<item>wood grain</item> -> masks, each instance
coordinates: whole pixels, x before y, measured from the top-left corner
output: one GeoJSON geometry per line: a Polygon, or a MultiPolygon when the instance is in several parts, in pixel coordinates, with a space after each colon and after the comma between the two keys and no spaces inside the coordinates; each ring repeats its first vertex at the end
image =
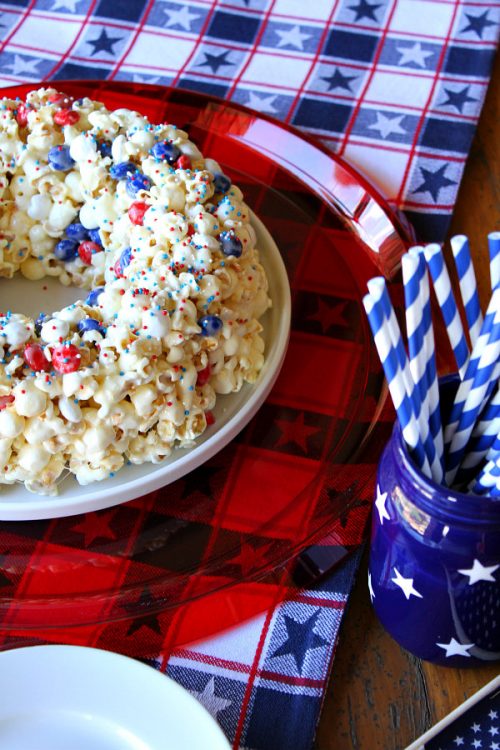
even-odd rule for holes
{"type": "MultiPolygon", "coordinates": [[[[371,607],[366,584],[367,558],[365,554],[342,628],[331,681],[327,693],[315,744],[316,750],[402,750],[416,738],[500,672],[500,664],[467,670],[445,668],[422,662],[401,649],[385,632],[377,620],[371,607]]],[[[500,140],[498,136],[498,124],[500,120],[500,55],[498,53],[493,77],[462,182],[449,234],[465,233],[470,240],[483,310],[490,295],[486,233],[500,228],[500,140]]],[[[450,254],[448,249],[448,261],[451,270],[450,254]]]]}

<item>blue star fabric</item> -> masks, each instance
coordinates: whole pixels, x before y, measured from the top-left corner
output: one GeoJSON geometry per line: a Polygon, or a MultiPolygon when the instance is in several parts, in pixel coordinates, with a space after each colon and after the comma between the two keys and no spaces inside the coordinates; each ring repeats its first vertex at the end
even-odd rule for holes
{"type": "Polygon", "coordinates": [[[286,121],[324,141],[325,145],[360,168],[395,208],[404,211],[415,226],[420,241],[439,241],[444,238],[490,75],[500,28],[500,6],[493,0],[478,3],[459,2],[433,3],[431,20],[429,0],[339,0],[305,4],[295,0],[221,0],[216,4],[175,0],[131,0],[121,3],[103,0],[6,0],[0,5],[0,85],[54,78],[108,78],[177,86],[232,100],[286,121]]]}
{"type": "MultiPolygon", "coordinates": [[[[111,78],[145,84],[174,85],[236,102],[288,123],[321,140],[325,146],[364,173],[393,208],[406,212],[420,241],[441,241],[445,236],[490,76],[500,30],[500,7],[496,0],[431,2],[427,0],[312,0],[220,0],[216,3],[176,0],[1,0],[0,5],[0,87],[44,80],[111,78]]],[[[311,750],[342,617],[360,558],[357,553],[332,574],[294,600],[274,606],[268,618],[259,616],[232,630],[152,660],[189,691],[213,714],[234,746],[256,750],[311,750]]],[[[320,336],[334,329],[337,336],[352,336],[348,312],[327,298],[311,301],[307,296],[297,301],[307,309],[302,326],[320,336]]],[[[308,431],[308,417],[301,415],[304,437],[292,446],[303,457],[305,448],[320,455],[322,446],[317,433],[308,431]]],[[[162,627],[161,613],[139,626],[153,638],[158,637],[162,627]]],[[[157,559],[158,566],[175,566],[175,559],[157,559]]],[[[210,477],[197,486],[206,494],[210,489],[210,477]]],[[[289,448],[285,424],[279,439],[289,448]]],[[[472,747],[473,729],[465,736],[472,747]]]]}

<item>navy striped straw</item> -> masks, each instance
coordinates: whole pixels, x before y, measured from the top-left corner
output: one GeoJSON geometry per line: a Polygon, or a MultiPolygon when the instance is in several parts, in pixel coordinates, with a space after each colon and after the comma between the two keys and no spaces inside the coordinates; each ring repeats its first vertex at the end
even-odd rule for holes
{"type": "MultiPolygon", "coordinates": [[[[500,309],[497,305],[497,313],[494,318],[488,343],[484,347],[478,362],[474,378],[462,410],[458,424],[451,440],[446,462],[447,466],[446,477],[447,484],[451,485],[461,462],[468,442],[481,409],[495,368],[500,355],[500,309]]],[[[499,287],[493,296],[500,292],[499,287]]]]}
{"type": "Polygon", "coordinates": [[[370,293],[363,298],[363,302],[379,356],[387,381],[390,393],[402,432],[405,441],[412,451],[414,459],[423,472],[430,476],[430,467],[422,444],[418,427],[411,403],[408,396],[396,352],[393,346],[382,304],[380,300],[375,300],[370,293]]]}
{"type": "Polygon", "coordinates": [[[443,254],[440,246],[435,243],[425,246],[424,253],[433,281],[434,288],[445,323],[460,377],[463,379],[466,369],[469,355],[469,351],[458,309],[453,293],[449,276],[444,260],[443,254]]]}
{"type": "Polygon", "coordinates": [[[500,232],[496,231],[489,234],[488,237],[488,241],[490,261],[490,269],[491,287],[494,291],[500,283],[500,232]]]}
{"type": "Polygon", "coordinates": [[[482,324],[482,316],[478,292],[476,279],[471,257],[469,243],[467,237],[463,235],[458,235],[451,238],[450,242],[456,266],[462,299],[469,330],[469,335],[472,347],[476,343],[482,324]]]}
{"type": "Polygon", "coordinates": [[[420,305],[422,312],[422,326],[424,353],[426,360],[426,382],[428,401],[430,431],[435,444],[437,454],[444,472],[442,423],[436,360],[435,355],[435,343],[432,322],[429,279],[424,254],[424,247],[414,246],[409,249],[409,254],[420,258],[420,305]]]}
{"type": "Polygon", "coordinates": [[[496,497],[500,496],[500,457],[499,459],[490,461],[486,464],[476,478],[469,487],[470,490],[476,494],[488,494],[496,497]]]}
{"type": "MultiPolygon", "coordinates": [[[[428,325],[425,318],[426,307],[423,303],[422,292],[423,277],[427,274],[424,256],[417,253],[412,254],[408,253],[402,257],[402,268],[405,298],[407,335],[409,356],[409,366],[412,380],[417,390],[420,403],[420,407],[417,419],[421,432],[425,450],[431,465],[432,477],[438,482],[442,482],[444,476],[443,453],[443,444],[439,404],[439,395],[437,389],[437,376],[436,385],[437,412],[433,403],[432,414],[433,421],[431,425],[431,404],[429,378],[433,375],[427,371],[429,365],[425,334],[428,327],[432,330],[432,324],[428,325]]],[[[435,363],[433,349],[430,358],[435,363]]],[[[419,408],[416,402],[414,408],[419,408]]]]}
{"type": "Polygon", "coordinates": [[[414,382],[418,389],[424,418],[428,419],[428,406],[426,374],[426,362],[423,331],[423,311],[421,305],[420,288],[422,273],[422,265],[425,272],[425,261],[423,257],[406,253],[402,258],[402,272],[405,300],[406,329],[408,345],[409,363],[411,374],[414,382]]]}
{"type": "MultiPolygon", "coordinates": [[[[476,469],[483,461],[491,458],[490,452],[495,444],[500,430],[500,415],[495,418],[492,418],[485,422],[481,421],[477,422],[472,434],[467,450],[457,474],[457,483],[460,484],[465,481],[467,476],[470,476],[471,470],[476,469]]],[[[498,410],[500,414],[500,406],[498,410]]]]}
{"type": "Polygon", "coordinates": [[[457,428],[463,409],[476,375],[479,363],[485,347],[489,342],[494,319],[497,313],[500,295],[497,291],[491,298],[487,311],[482,324],[481,331],[468,362],[465,374],[462,381],[459,386],[448,418],[448,422],[444,432],[445,449],[449,449],[454,434],[457,428]]]}
{"type": "Polygon", "coordinates": [[[384,277],[376,277],[368,282],[369,291],[375,300],[380,300],[387,324],[393,347],[394,347],[406,390],[418,427],[423,446],[431,468],[431,476],[437,481],[442,481],[442,472],[441,465],[437,456],[435,446],[430,433],[428,419],[424,416],[420,399],[418,388],[413,380],[401,333],[394,309],[392,305],[384,277]]]}

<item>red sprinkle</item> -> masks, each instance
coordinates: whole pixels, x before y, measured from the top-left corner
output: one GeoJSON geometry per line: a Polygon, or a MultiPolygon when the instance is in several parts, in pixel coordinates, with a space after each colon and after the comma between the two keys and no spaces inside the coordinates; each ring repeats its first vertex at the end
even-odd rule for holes
{"type": "Polygon", "coordinates": [[[135,225],[143,225],[144,213],[148,210],[149,206],[143,202],[137,201],[132,203],[128,210],[128,215],[131,222],[135,225]]]}
{"type": "Polygon", "coordinates": [[[80,117],[79,113],[75,111],[68,109],[62,109],[57,111],[54,115],[54,122],[58,125],[62,126],[75,124],[79,121],[80,117]]]}
{"type": "Polygon", "coordinates": [[[7,395],[5,396],[0,396],[0,410],[2,410],[14,402],[15,398],[13,395],[7,395]]]}
{"type": "Polygon", "coordinates": [[[42,346],[36,343],[30,343],[26,345],[23,353],[24,359],[28,366],[35,372],[46,371],[50,370],[50,364],[45,355],[42,346]]]}
{"type": "Polygon", "coordinates": [[[197,372],[197,385],[202,386],[206,384],[209,380],[211,375],[211,366],[209,362],[206,367],[201,370],[197,372]]]}
{"type": "Polygon", "coordinates": [[[178,169],[191,169],[192,165],[190,157],[184,154],[179,157],[175,163],[175,167],[178,169]]]}
{"type": "Polygon", "coordinates": [[[93,255],[104,250],[101,246],[96,243],[89,240],[85,240],[80,243],[78,250],[78,254],[83,263],[87,265],[91,265],[92,254],[93,255]]]}
{"type": "Polygon", "coordinates": [[[81,356],[77,347],[72,344],[67,345],[62,345],[55,348],[52,353],[52,363],[55,370],[60,373],[69,373],[74,372],[79,368],[80,364],[81,356]]]}

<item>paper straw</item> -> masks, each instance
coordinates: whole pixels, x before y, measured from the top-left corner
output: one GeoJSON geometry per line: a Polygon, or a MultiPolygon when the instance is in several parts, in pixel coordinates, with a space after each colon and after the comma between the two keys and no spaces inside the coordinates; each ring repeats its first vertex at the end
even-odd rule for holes
{"type": "Polygon", "coordinates": [[[476,372],[462,411],[457,428],[453,436],[448,453],[446,479],[447,483],[451,485],[454,479],[478,415],[482,407],[484,398],[489,386],[490,380],[500,355],[500,310],[495,315],[489,340],[484,347],[477,366],[476,372]]]}
{"type": "Polygon", "coordinates": [[[420,246],[414,246],[409,249],[409,254],[420,258],[422,273],[420,287],[420,307],[422,311],[422,324],[424,349],[426,360],[426,378],[428,398],[429,420],[430,431],[435,444],[436,452],[444,472],[443,452],[444,454],[439,389],[435,352],[435,344],[432,323],[429,280],[424,255],[424,248],[420,246]]]}
{"type": "Polygon", "coordinates": [[[493,448],[500,432],[500,415],[495,418],[489,420],[478,433],[478,427],[482,427],[482,422],[478,422],[473,431],[470,442],[457,475],[458,482],[468,474],[485,460],[489,460],[495,457],[490,452],[493,448]]]}
{"type": "MultiPolygon", "coordinates": [[[[436,481],[441,483],[444,477],[443,454],[443,445],[439,405],[439,395],[437,389],[437,377],[435,378],[437,405],[437,415],[433,412],[433,423],[437,419],[437,424],[430,424],[430,393],[427,369],[428,362],[425,334],[428,328],[428,324],[425,319],[426,308],[422,303],[422,297],[421,288],[426,271],[425,259],[422,255],[406,253],[402,258],[402,267],[405,296],[406,318],[409,355],[409,367],[412,380],[417,389],[420,402],[420,412],[416,415],[424,445],[431,467],[432,476],[436,481]]],[[[435,366],[434,353],[432,349],[431,358],[435,366]]]]}
{"type": "Polygon", "coordinates": [[[468,362],[465,374],[458,388],[448,419],[448,423],[444,431],[445,450],[449,448],[453,437],[457,429],[459,421],[463,411],[465,402],[468,396],[476,375],[480,360],[484,352],[484,348],[488,345],[495,316],[500,308],[500,290],[496,290],[492,296],[482,324],[480,333],[468,362]]]}
{"type": "Polygon", "coordinates": [[[467,237],[463,235],[458,235],[451,238],[450,242],[457,270],[462,300],[469,329],[469,335],[472,347],[476,343],[482,323],[482,316],[477,288],[477,284],[471,257],[469,243],[467,237]]]}
{"type": "Polygon", "coordinates": [[[401,333],[394,309],[392,305],[384,277],[376,277],[368,282],[369,291],[374,299],[381,302],[392,343],[402,373],[407,395],[417,422],[420,437],[431,468],[431,476],[438,482],[442,481],[443,476],[440,462],[436,455],[436,449],[430,434],[428,421],[423,414],[418,390],[413,380],[401,333]]]}
{"type": "Polygon", "coordinates": [[[443,254],[440,246],[435,243],[425,246],[424,253],[433,281],[434,288],[446,326],[450,342],[455,358],[459,374],[462,380],[465,372],[469,355],[469,351],[457,305],[454,297],[448,272],[444,260],[443,254]]]}
{"type": "Polygon", "coordinates": [[[489,458],[488,453],[496,438],[500,430],[500,392],[498,389],[486,405],[474,427],[469,445],[463,459],[457,475],[457,483],[465,482],[470,477],[471,471],[480,465],[485,458],[489,458]]]}
{"type": "Polygon", "coordinates": [[[469,489],[476,494],[488,494],[494,496],[500,496],[500,458],[495,461],[489,461],[484,467],[476,479],[471,484],[469,489]]]}
{"type": "Polygon", "coordinates": [[[385,278],[381,277],[376,277],[367,282],[367,286],[370,293],[375,300],[381,302],[383,312],[386,319],[389,333],[402,373],[406,389],[407,394],[412,405],[413,413],[417,417],[421,409],[420,401],[418,395],[415,391],[415,384],[412,377],[401,333],[394,309],[387,290],[385,278]]]}
{"type": "Polygon", "coordinates": [[[500,460],[500,425],[499,427],[499,431],[490,447],[486,456],[486,461],[496,461],[500,460]]]}
{"type": "Polygon", "coordinates": [[[500,231],[489,233],[488,237],[488,241],[490,261],[490,274],[492,291],[496,289],[500,283],[500,231]]]}
{"type": "Polygon", "coordinates": [[[412,378],[419,391],[423,418],[428,419],[429,414],[428,393],[426,378],[426,358],[423,333],[423,310],[421,305],[420,288],[422,276],[422,263],[425,271],[425,258],[406,253],[402,258],[402,276],[404,285],[406,326],[408,345],[409,365],[412,378]]]}
{"type": "Polygon", "coordinates": [[[387,380],[390,393],[401,428],[404,440],[412,451],[416,462],[423,472],[430,476],[430,468],[420,437],[416,420],[406,389],[403,377],[389,331],[388,326],[380,300],[376,300],[369,294],[362,298],[381,363],[387,380]]]}

